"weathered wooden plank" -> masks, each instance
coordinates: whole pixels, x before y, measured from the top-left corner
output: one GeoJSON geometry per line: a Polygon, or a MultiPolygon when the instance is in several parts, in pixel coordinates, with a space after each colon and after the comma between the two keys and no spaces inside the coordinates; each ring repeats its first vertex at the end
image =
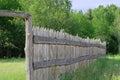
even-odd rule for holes
{"type": "MultiPolygon", "coordinates": [[[[33,55],[34,59],[34,62],[39,61],[37,62],[44,60],[43,55],[43,49],[44,49],[42,44],[34,44],[34,57],[33,55]]],[[[43,80],[43,69],[37,69],[39,70],[34,70],[34,80],[39,80],[39,79],[43,80]]],[[[43,35],[41,33],[43,32],[38,30],[40,29],[38,28],[33,28],[34,30],[34,34],[39,35],[43,35]]]]}
{"type": "MultiPolygon", "coordinates": [[[[65,53],[67,52],[64,51],[65,47],[64,46],[66,45],[58,45],[58,50],[57,59],[65,59],[65,53]]],[[[57,65],[58,71],[58,79],[56,80],[60,80],[61,74],[65,72],[66,70],[65,69],[65,65],[61,66],[58,67],[57,65]]],[[[61,30],[60,33],[58,37],[59,38],[65,39],[65,36],[63,32],[61,30]]]]}
{"type": "Polygon", "coordinates": [[[6,10],[0,10],[0,16],[4,16],[13,17],[17,17],[27,19],[30,17],[30,14],[25,13],[21,12],[17,12],[6,10]]]}
{"type": "MultiPolygon", "coordinates": [[[[57,49],[56,45],[50,45],[49,50],[49,54],[50,60],[55,59],[56,59],[56,52],[57,54],[56,49],[57,49]]],[[[56,69],[55,71],[56,67],[55,66],[51,66],[49,72],[49,77],[50,75],[49,80],[55,80],[56,74],[56,69]]],[[[50,37],[55,37],[55,35],[53,31],[54,30],[50,30],[50,35],[49,33],[50,37]]]]}
{"type": "Polygon", "coordinates": [[[60,59],[46,60],[38,62],[34,62],[33,65],[34,63],[34,69],[42,68],[54,66],[59,66],[68,65],[81,61],[85,60],[94,59],[98,57],[105,56],[105,54],[99,54],[97,55],[88,55],[82,56],[75,58],[61,59],[60,59]]]}
{"type": "Polygon", "coordinates": [[[107,47],[100,44],[90,43],[89,43],[77,41],[70,40],[60,39],[49,37],[38,36],[34,36],[34,43],[37,44],[51,44],[64,45],[70,45],[74,46],[87,47],[96,47],[105,49],[107,47]]]}
{"type": "MultiPolygon", "coordinates": [[[[77,51],[78,52],[77,50],[78,46],[75,47],[75,52],[74,57],[78,57],[77,51]]],[[[78,67],[78,62],[75,63],[75,67],[74,72],[78,67]]]]}
{"type": "Polygon", "coordinates": [[[41,36],[36,36],[35,34],[33,41],[34,39],[34,43],[37,44],[51,44],[64,45],[78,46],[83,47],[96,47],[105,49],[107,47],[102,45],[101,44],[89,43],[79,41],[69,40],[65,39],[61,39],[49,37],[41,36]]]}
{"type": "MultiPolygon", "coordinates": [[[[26,64],[26,79],[29,80],[34,80],[33,77],[34,76],[33,73],[33,64],[32,66],[33,60],[33,38],[32,25],[32,18],[30,17],[25,19],[26,29],[26,35],[25,48],[26,64]]],[[[11,16],[11,15],[10,14],[10,16],[11,16]]]]}

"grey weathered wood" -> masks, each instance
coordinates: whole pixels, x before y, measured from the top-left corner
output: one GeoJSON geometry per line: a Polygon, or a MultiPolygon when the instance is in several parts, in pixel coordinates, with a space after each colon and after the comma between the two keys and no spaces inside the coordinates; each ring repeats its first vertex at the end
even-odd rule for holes
{"type": "Polygon", "coordinates": [[[25,19],[26,29],[26,38],[25,47],[26,61],[26,74],[27,72],[26,76],[27,80],[34,80],[33,77],[33,64],[32,66],[33,58],[33,39],[32,26],[32,21],[31,17],[29,17],[25,19]]]}
{"type": "Polygon", "coordinates": [[[30,14],[21,12],[17,12],[6,10],[0,10],[0,16],[2,16],[15,17],[24,18],[25,19],[30,17],[30,14]]]}
{"type": "Polygon", "coordinates": [[[59,66],[68,65],[79,62],[84,60],[95,59],[98,57],[101,57],[106,55],[104,54],[100,54],[96,55],[92,55],[80,56],[76,58],[60,59],[46,60],[40,62],[36,62],[32,63],[34,64],[34,69],[44,68],[54,66],[59,66]]]}
{"type": "Polygon", "coordinates": [[[33,38],[35,44],[52,44],[65,45],[79,46],[82,47],[97,47],[105,49],[106,47],[100,44],[94,44],[96,43],[92,44],[83,42],[71,40],[60,39],[56,38],[49,37],[39,36],[34,36],[34,40],[33,38]]]}
{"type": "Polygon", "coordinates": [[[37,61],[33,61],[34,71],[36,71],[36,77],[33,79],[40,80],[38,79],[43,80],[60,80],[60,74],[66,72],[71,72],[78,68],[82,66],[82,67],[88,65],[90,61],[88,60],[93,60],[105,55],[106,54],[105,51],[100,51],[100,49],[102,49],[104,50],[106,45],[99,40],[95,39],[84,39],[77,36],[73,36],[68,34],[63,31],[60,31],[60,32],[49,29],[42,28],[36,27],[38,28],[33,28],[33,32],[36,33],[36,32],[41,34],[34,34],[33,37],[33,44],[35,45],[41,45],[41,47],[38,47],[36,46],[34,50],[35,50],[36,54],[34,54],[35,58],[34,60],[38,59],[37,58],[41,59],[37,61]],[[93,53],[93,47],[95,50],[94,49],[94,54],[90,54],[92,53],[93,53]],[[89,50],[92,51],[91,53],[89,51],[89,50]],[[103,54],[98,54],[101,53],[103,54]],[[37,56],[38,55],[40,56],[37,56]]]}

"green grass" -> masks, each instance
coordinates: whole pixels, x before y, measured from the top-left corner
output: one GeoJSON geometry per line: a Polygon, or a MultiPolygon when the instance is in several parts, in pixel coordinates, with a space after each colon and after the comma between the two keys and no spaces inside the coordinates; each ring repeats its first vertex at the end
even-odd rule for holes
{"type": "MultiPolygon", "coordinates": [[[[106,58],[97,60],[97,61],[93,63],[89,66],[90,67],[82,68],[77,69],[74,73],[70,74],[71,73],[66,73],[62,75],[61,80],[120,80],[120,55],[116,55],[118,56],[107,56],[106,58]]],[[[25,59],[17,58],[19,59],[13,58],[11,59],[0,59],[0,80],[24,80],[26,79],[25,66],[25,59]]]]}
{"type": "Polygon", "coordinates": [[[78,69],[73,73],[72,74],[68,73],[63,74],[62,79],[60,80],[120,80],[120,55],[116,55],[118,56],[107,56],[106,58],[100,59],[93,63],[88,67],[84,68],[80,68],[78,69]]]}
{"type": "Polygon", "coordinates": [[[11,59],[0,59],[0,80],[25,80],[26,79],[25,66],[25,59],[20,59],[22,58],[16,59],[17,58],[13,58],[11,59]]]}

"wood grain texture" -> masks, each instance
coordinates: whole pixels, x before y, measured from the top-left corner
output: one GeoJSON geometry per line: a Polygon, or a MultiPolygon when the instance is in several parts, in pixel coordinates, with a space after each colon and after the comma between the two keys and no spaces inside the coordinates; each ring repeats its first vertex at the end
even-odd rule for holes
{"type": "Polygon", "coordinates": [[[21,12],[17,12],[6,10],[0,10],[0,16],[15,17],[17,17],[27,19],[30,17],[30,14],[21,12]]]}
{"type": "Polygon", "coordinates": [[[33,35],[34,53],[34,59],[32,63],[34,67],[33,72],[34,70],[34,80],[60,80],[62,72],[63,73],[68,72],[72,72],[76,70],[77,69],[82,66],[82,67],[87,66],[94,60],[98,58],[100,58],[106,55],[106,44],[98,39],[88,39],[90,38],[85,39],[77,36],[73,36],[65,32],[63,31],[65,30],[55,31],[51,29],[48,29],[36,27],[37,28],[33,28],[33,35]]]}
{"type": "MultiPolygon", "coordinates": [[[[55,37],[56,38],[49,37],[39,36],[35,36],[34,34],[34,43],[37,44],[51,44],[55,45],[53,44],[62,45],[67,45],[74,46],[87,47],[96,47],[105,49],[106,47],[100,44],[92,43],[83,42],[79,41],[71,40],[67,40],[63,38],[61,39],[59,39],[55,37]]],[[[73,39],[74,39],[74,38],[73,37],[73,39]]]]}
{"type": "Polygon", "coordinates": [[[26,27],[26,31],[25,29],[26,32],[26,36],[25,49],[26,63],[26,79],[29,80],[34,80],[33,77],[33,64],[32,66],[33,58],[33,38],[32,25],[32,18],[30,17],[24,20],[27,20],[25,21],[26,27]]]}
{"type": "Polygon", "coordinates": [[[45,60],[40,62],[36,62],[32,63],[34,64],[34,69],[44,68],[54,66],[59,66],[68,65],[79,62],[84,60],[95,59],[98,57],[101,57],[106,55],[104,54],[100,54],[96,55],[92,55],[90,56],[91,55],[81,56],[76,58],[62,59],[57,59],[49,60],[45,60]]]}

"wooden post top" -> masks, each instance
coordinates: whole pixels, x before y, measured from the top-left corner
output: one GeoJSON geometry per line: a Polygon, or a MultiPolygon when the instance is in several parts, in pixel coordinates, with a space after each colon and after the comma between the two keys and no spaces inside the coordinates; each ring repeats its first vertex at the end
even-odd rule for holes
{"type": "Polygon", "coordinates": [[[13,17],[17,17],[27,19],[31,16],[30,14],[22,12],[17,12],[6,10],[0,10],[0,16],[4,16],[13,17]]]}

